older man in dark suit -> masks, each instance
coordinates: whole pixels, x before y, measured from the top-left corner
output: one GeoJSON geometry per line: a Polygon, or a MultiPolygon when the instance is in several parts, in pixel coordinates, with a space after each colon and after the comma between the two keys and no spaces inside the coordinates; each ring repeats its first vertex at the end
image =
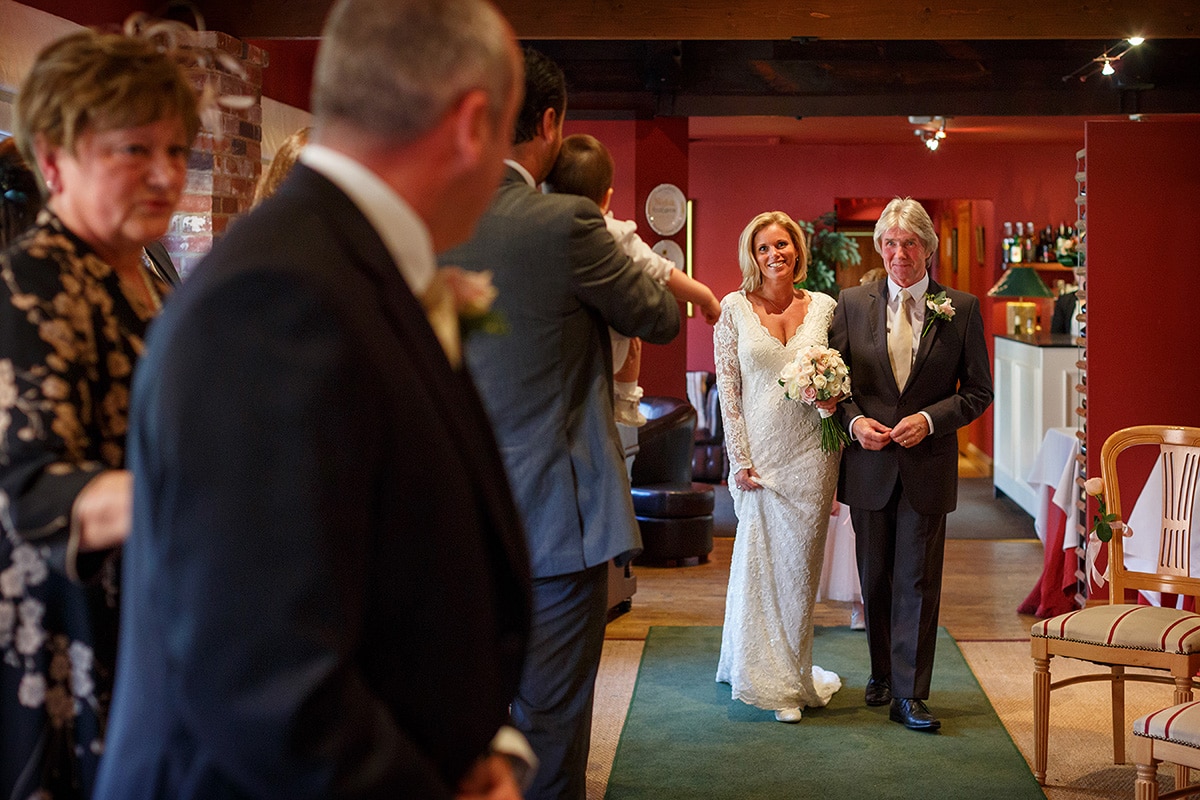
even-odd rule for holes
{"type": "Polygon", "coordinates": [[[526,798],[584,798],[594,680],[603,643],[608,561],[633,557],[641,546],[613,413],[612,360],[608,327],[658,344],[672,339],[680,327],[679,309],[674,298],[619,251],[595,202],[577,196],[540,193],[536,188],[552,167],[561,144],[566,95],[562,72],[542,54],[526,50],[526,97],[504,180],[470,243],[443,256],[443,261],[473,270],[493,270],[499,295],[497,306],[512,328],[506,336],[473,336],[467,347],[468,362],[496,430],[530,546],[533,578],[533,627],[526,668],[513,709],[513,721],[528,737],[542,765],[526,798]]]}
{"type": "Polygon", "coordinates": [[[114,713],[96,798],[519,798],[510,752],[526,746],[517,730],[505,726],[521,669],[529,622],[528,554],[495,441],[471,381],[460,367],[456,324],[431,326],[427,314],[457,322],[436,275],[435,253],[467,238],[500,178],[520,93],[521,65],[512,32],[493,6],[481,0],[345,0],[334,7],[317,56],[313,144],[276,195],[233,227],[172,300],[153,330],[135,386],[129,450],[135,482],[134,527],[125,555],[122,633],[114,713]]]}
{"type": "Polygon", "coordinates": [[[864,697],[868,705],[891,704],[890,718],[914,730],[936,731],[941,725],[925,704],[930,690],[940,598],[946,515],[957,506],[957,430],[981,415],[993,398],[989,360],[978,301],[973,295],[940,286],[927,273],[939,241],[927,212],[914,200],[896,198],[885,208],[873,232],[875,247],[882,256],[889,278],[842,291],[829,335],[830,346],[841,351],[853,380],[853,396],[838,407],[854,441],[843,453],[838,496],[852,510],[872,670],[864,697]]]}

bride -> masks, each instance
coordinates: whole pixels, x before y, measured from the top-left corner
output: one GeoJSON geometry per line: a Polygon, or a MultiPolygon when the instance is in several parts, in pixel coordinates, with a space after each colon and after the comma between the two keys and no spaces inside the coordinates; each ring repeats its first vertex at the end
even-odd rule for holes
{"type": "MultiPolygon", "coordinates": [[[[774,712],[779,722],[799,722],[805,706],[824,706],[842,684],[837,675],[812,664],[813,610],[822,567],[829,514],[837,480],[838,454],[821,451],[818,409],[786,398],[778,380],[782,368],[800,351],[812,345],[825,345],[835,306],[832,297],[794,289],[793,284],[805,278],[809,253],[804,235],[790,216],[777,211],[758,214],[742,232],[739,242],[739,261],[743,275],[741,290],[725,296],[714,334],[715,362],[730,463],[730,489],[738,522],[733,552],[717,681],[731,684],[733,698],[774,712]]],[[[818,404],[832,411],[835,400],[818,404]]]]}

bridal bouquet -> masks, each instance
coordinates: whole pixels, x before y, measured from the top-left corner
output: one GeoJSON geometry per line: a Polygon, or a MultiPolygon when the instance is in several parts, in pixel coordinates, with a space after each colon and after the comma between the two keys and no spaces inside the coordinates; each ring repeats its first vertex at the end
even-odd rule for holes
{"type": "MultiPolygon", "coordinates": [[[[786,398],[812,405],[819,401],[850,394],[850,378],[848,370],[838,350],[822,346],[812,346],[802,351],[781,370],[779,383],[784,389],[786,398]]],[[[828,453],[839,451],[842,446],[851,442],[847,433],[832,417],[830,413],[818,408],[821,419],[821,449],[828,453]]]]}

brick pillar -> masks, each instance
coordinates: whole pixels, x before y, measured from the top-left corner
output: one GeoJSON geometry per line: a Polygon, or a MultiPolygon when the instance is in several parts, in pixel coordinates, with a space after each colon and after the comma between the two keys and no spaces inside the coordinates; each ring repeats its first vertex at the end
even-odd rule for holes
{"type": "Polygon", "coordinates": [[[246,109],[233,109],[219,106],[220,138],[206,128],[202,128],[193,145],[185,194],[163,241],[181,276],[186,277],[237,215],[248,209],[261,168],[262,114],[261,98],[262,72],[268,54],[263,50],[221,32],[206,31],[189,34],[183,45],[226,53],[238,61],[247,74],[244,80],[218,66],[214,57],[208,67],[191,66],[187,71],[198,94],[203,91],[206,81],[212,81],[221,96],[243,95],[254,98],[254,104],[246,109]]]}

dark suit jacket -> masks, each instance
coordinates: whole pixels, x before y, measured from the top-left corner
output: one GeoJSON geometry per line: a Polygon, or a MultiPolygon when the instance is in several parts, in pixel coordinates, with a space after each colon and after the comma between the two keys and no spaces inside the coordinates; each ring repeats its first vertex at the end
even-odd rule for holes
{"type": "MultiPolygon", "coordinates": [[[[829,336],[830,346],[839,350],[850,370],[853,398],[839,406],[839,417],[844,425],[861,414],[892,427],[904,417],[922,410],[930,414],[935,433],[908,450],[892,443],[880,451],[867,451],[855,441],[843,451],[838,498],[852,507],[880,511],[889,499],[899,475],[910,503],[918,513],[928,515],[947,514],[957,506],[957,430],[980,416],[992,400],[991,371],[978,301],[973,295],[946,288],[956,312],[952,320],[937,320],[921,340],[904,393],[899,392],[888,359],[886,318],[888,282],[884,280],[841,291],[829,336]]],[[[935,294],[945,289],[931,280],[927,291],[935,294]]]]}
{"type": "Polygon", "coordinates": [[[1055,300],[1050,331],[1052,333],[1070,333],[1072,321],[1075,315],[1075,309],[1078,296],[1076,292],[1065,292],[1055,300]]]}
{"type": "Polygon", "coordinates": [[[300,165],[274,198],[233,227],[170,302],[154,328],[135,383],[129,461],[136,476],[134,529],[126,548],[118,686],[98,798],[208,798],[445,797],[504,722],[519,678],[528,625],[529,586],[527,552],[494,440],[469,379],[451,369],[423,314],[376,233],[348,198],[320,175],[300,165]]]}
{"type": "Polygon", "coordinates": [[[510,166],[489,210],[484,214],[471,241],[442,257],[442,262],[474,270],[492,270],[499,294],[495,308],[507,318],[512,330],[505,336],[475,335],[466,342],[467,359],[497,433],[516,500],[526,526],[535,578],[573,573],[640,550],[641,542],[633,510],[623,451],[613,419],[611,346],[607,327],[656,343],[670,342],[680,328],[679,306],[673,297],[618,250],[595,203],[578,196],[538,193],[510,166]]]}

